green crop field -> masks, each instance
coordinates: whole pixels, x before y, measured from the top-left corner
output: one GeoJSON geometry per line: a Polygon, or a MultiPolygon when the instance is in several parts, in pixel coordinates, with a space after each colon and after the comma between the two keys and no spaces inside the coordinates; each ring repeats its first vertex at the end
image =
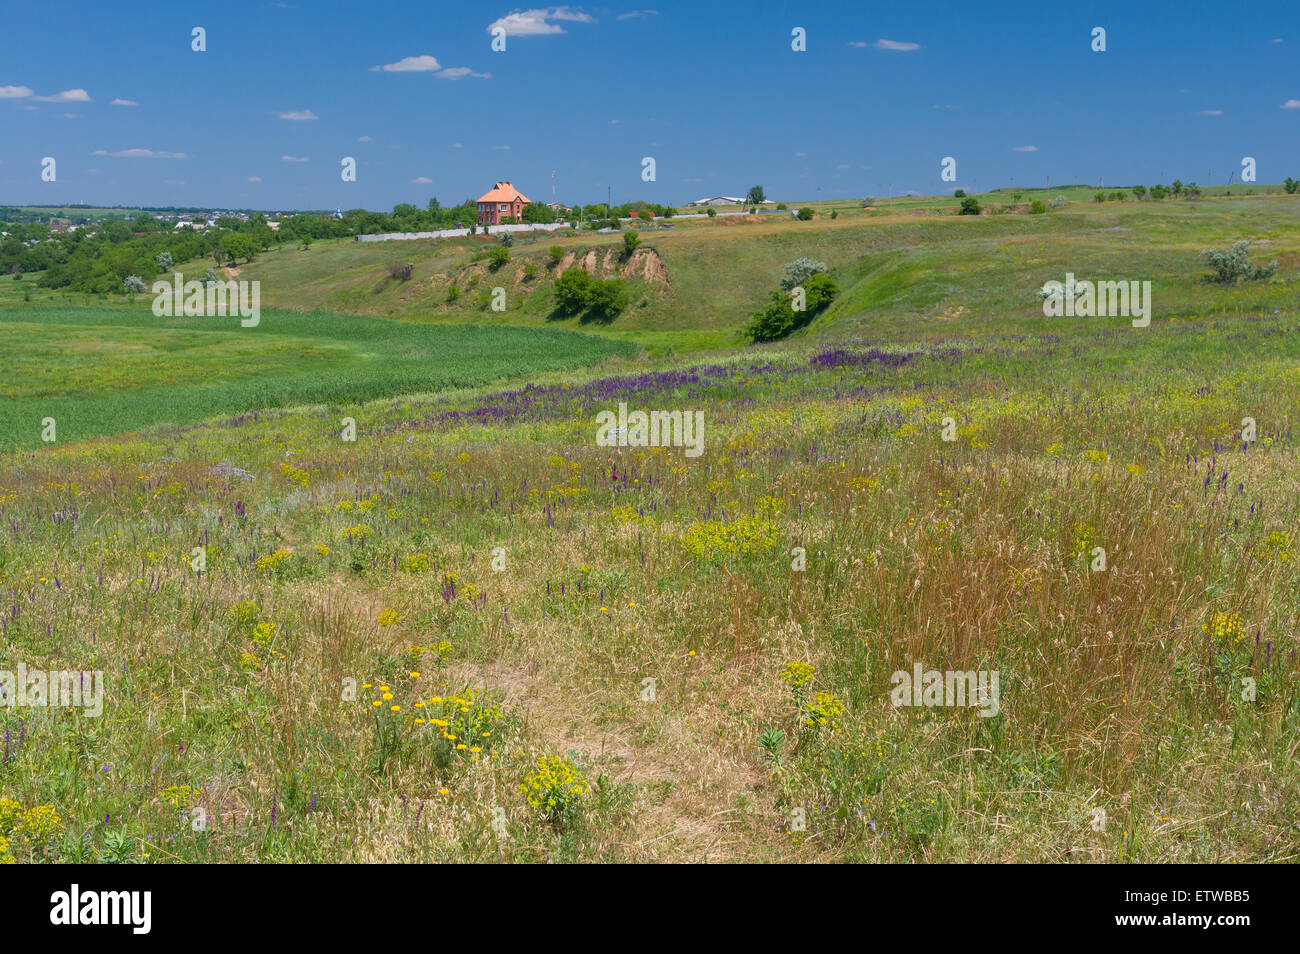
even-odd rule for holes
{"type": "Polygon", "coordinates": [[[0,279],[0,349],[7,361],[0,424],[0,619],[7,654],[30,668],[103,672],[102,715],[56,707],[0,708],[3,853],[21,861],[250,862],[412,861],[1277,862],[1300,859],[1300,434],[1300,197],[1231,194],[1191,200],[1069,203],[1046,212],[954,216],[949,199],[867,210],[847,201],[835,219],[696,220],[642,233],[642,250],[620,258],[621,235],[520,239],[494,273],[476,240],[379,244],[330,241],[266,252],[237,275],[262,282],[262,321],[154,318],[146,301],[101,301],[0,279]],[[778,345],[745,345],[744,326],[798,257],[823,261],[841,293],[808,328],[778,345]],[[1084,279],[1152,282],[1150,326],[1121,317],[1045,318],[1036,290],[1068,272],[1084,279]],[[701,413],[704,451],[598,444],[598,415],[620,408],[701,413]],[[629,309],[606,323],[555,314],[554,273],[581,262],[632,287],[629,309]],[[996,706],[899,704],[894,684],[913,669],[998,674],[996,706]],[[1243,239],[1274,275],[1233,285],[1209,282],[1203,252],[1243,239]],[[389,276],[393,261],[414,263],[409,281],[389,276]],[[491,310],[493,287],[506,289],[506,311],[491,310]],[[43,418],[57,421],[57,440],[41,440],[43,418]]]}
{"type": "Polygon", "coordinates": [[[596,363],[632,348],[559,329],[487,328],[471,325],[433,327],[322,311],[294,312],[267,310],[255,327],[242,327],[239,318],[155,318],[150,311],[137,308],[24,307],[0,308],[0,349],[9,357],[0,408],[0,447],[36,447],[42,443],[42,420],[51,416],[61,440],[76,440],[166,425],[189,425],[215,416],[297,404],[351,405],[382,396],[443,390],[596,363]]]}

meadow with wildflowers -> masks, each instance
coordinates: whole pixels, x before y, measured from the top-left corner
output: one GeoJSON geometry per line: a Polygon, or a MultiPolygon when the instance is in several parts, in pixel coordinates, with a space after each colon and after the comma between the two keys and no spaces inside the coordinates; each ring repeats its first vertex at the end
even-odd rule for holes
{"type": "MultiPolygon", "coordinates": [[[[1050,323],[1036,310],[1033,281],[993,294],[956,221],[882,224],[878,251],[825,255],[837,232],[822,232],[808,252],[827,259],[845,293],[806,334],[776,346],[562,364],[525,378],[297,406],[13,450],[0,457],[0,612],[5,664],[104,671],[108,681],[102,717],[56,708],[0,707],[0,862],[435,862],[474,861],[1259,862],[1300,858],[1300,487],[1294,417],[1300,385],[1299,211],[1268,209],[1278,273],[1267,284],[1230,290],[1202,285],[1196,254],[1177,255],[1207,219],[1252,208],[1219,200],[1199,204],[1180,233],[1168,207],[1151,212],[1148,255],[1164,269],[1148,329],[1115,318],[1050,323]],[[894,708],[889,675],[914,663],[1001,673],[1001,705],[990,719],[969,708],[894,708]],[[703,410],[708,451],[596,445],[597,415],[625,401],[633,407],[703,410]],[[883,278],[885,246],[918,227],[938,236],[927,254],[946,285],[923,326],[905,321],[923,279],[883,278]],[[356,418],[356,442],[339,438],[342,415],[356,418]]],[[[1115,253],[1095,216],[1131,214],[1114,209],[979,226],[977,254],[1018,269],[1069,230],[1100,260],[1115,253]]],[[[834,227],[871,242],[866,225],[834,227]]],[[[1042,261],[1037,283],[1061,269],[1042,261]]]]}

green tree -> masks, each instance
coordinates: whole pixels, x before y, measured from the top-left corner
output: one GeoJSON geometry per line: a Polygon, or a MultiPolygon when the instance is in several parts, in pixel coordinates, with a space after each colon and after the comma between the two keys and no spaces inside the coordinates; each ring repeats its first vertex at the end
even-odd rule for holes
{"type": "Polygon", "coordinates": [[[592,276],[582,268],[569,268],[555,281],[555,294],[558,308],[563,314],[576,315],[585,310],[589,305],[591,288],[594,283],[592,276]]]}
{"type": "Polygon", "coordinates": [[[1300,182],[1289,176],[1284,182],[1284,189],[1287,194],[1296,194],[1300,189],[1300,182]]]}
{"type": "Polygon", "coordinates": [[[630,231],[624,234],[623,241],[624,246],[623,253],[623,258],[630,258],[636,250],[641,241],[640,236],[634,231],[630,231]]]}
{"type": "Polygon", "coordinates": [[[588,297],[589,308],[595,314],[607,320],[614,318],[628,306],[629,296],[626,284],[622,279],[615,278],[592,283],[588,297]]]}
{"type": "Polygon", "coordinates": [[[979,215],[982,210],[976,198],[971,196],[962,199],[961,205],[959,211],[959,215],[979,215]]]}
{"type": "Polygon", "coordinates": [[[803,207],[798,210],[797,217],[799,221],[810,221],[814,216],[814,210],[810,207],[803,207]]]}
{"type": "Polygon", "coordinates": [[[755,185],[749,189],[746,198],[746,204],[753,205],[759,205],[765,202],[765,195],[763,186],[759,185],[755,185]]]}
{"type": "Polygon", "coordinates": [[[510,253],[508,249],[505,245],[497,245],[490,250],[488,257],[489,267],[494,271],[498,270],[510,261],[510,253]]]}

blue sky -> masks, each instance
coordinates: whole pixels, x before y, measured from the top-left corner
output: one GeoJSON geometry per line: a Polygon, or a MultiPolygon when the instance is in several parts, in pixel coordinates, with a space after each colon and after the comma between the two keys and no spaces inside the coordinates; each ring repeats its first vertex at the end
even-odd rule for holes
{"type": "Polygon", "coordinates": [[[278,208],[391,208],[396,202],[460,202],[508,178],[532,200],[550,201],[552,169],[562,203],[643,200],[672,204],[764,185],[770,199],[790,201],[1027,185],[1104,181],[1109,187],[1174,179],[1219,185],[1251,155],[1262,183],[1300,175],[1300,38],[1293,3],[1263,2],[1201,10],[1184,3],[798,3],[637,0],[618,6],[513,7],[483,2],[343,2],[105,3],[46,1],[7,7],[0,47],[0,204],[70,203],[278,208]],[[940,182],[940,159],[957,158],[957,183],[940,182]],[[47,155],[57,160],[57,182],[41,182],[40,162],[47,155]],[[357,182],[340,181],[340,159],[357,159],[357,182]],[[1106,28],[1107,52],[1093,53],[1091,30],[1106,28]],[[506,51],[491,50],[493,24],[506,29],[506,51]],[[193,27],[206,29],[206,53],[191,50],[193,27]],[[806,52],[791,50],[793,28],[806,29],[806,52]],[[656,182],[640,178],[645,155],[656,160],[656,182]]]}

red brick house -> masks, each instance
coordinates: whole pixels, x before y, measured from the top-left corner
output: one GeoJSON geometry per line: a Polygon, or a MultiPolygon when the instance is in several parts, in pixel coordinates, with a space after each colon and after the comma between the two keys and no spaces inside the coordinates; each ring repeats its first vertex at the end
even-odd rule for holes
{"type": "Polygon", "coordinates": [[[529,204],[529,200],[515,189],[509,181],[498,181],[491,190],[477,200],[477,216],[479,225],[497,225],[508,219],[517,219],[521,217],[525,206],[529,204]]]}

